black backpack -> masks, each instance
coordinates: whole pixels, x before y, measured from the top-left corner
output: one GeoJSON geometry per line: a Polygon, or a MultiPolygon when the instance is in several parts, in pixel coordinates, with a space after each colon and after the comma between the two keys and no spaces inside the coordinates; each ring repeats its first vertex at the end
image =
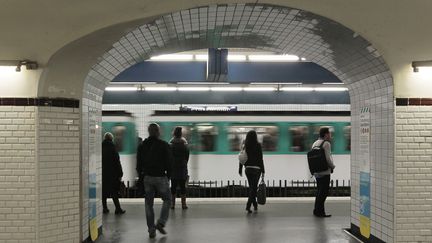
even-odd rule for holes
{"type": "Polygon", "coordinates": [[[326,141],[324,140],[319,147],[313,147],[307,154],[308,164],[311,175],[314,175],[314,173],[320,172],[324,171],[328,169],[328,166],[324,148],[323,149],[323,145],[326,141]]]}

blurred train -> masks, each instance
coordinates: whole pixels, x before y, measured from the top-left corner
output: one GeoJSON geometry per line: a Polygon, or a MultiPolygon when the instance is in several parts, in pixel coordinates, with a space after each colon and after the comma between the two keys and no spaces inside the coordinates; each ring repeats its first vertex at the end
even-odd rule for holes
{"type": "Polygon", "coordinates": [[[123,111],[102,111],[102,136],[107,132],[111,132],[114,136],[114,143],[116,148],[119,153],[123,172],[123,180],[132,182],[136,180],[137,175],[136,170],[136,159],[137,139],[137,135],[134,117],[133,117],[131,113],[123,111]]]}
{"type": "Polygon", "coordinates": [[[157,122],[161,127],[163,140],[169,141],[176,126],[182,126],[184,137],[188,140],[191,151],[189,166],[190,180],[199,181],[218,180],[242,180],[238,173],[238,155],[241,144],[249,130],[257,131],[259,141],[262,145],[266,170],[266,180],[310,180],[311,176],[308,169],[306,155],[312,144],[318,138],[319,129],[324,126],[329,127],[332,134],[332,152],[336,167],[331,179],[350,180],[350,161],[351,139],[350,113],[345,111],[339,112],[311,112],[305,111],[285,112],[269,111],[259,112],[201,111],[197,112],[183,111],[155,111],[151,118],[151,122],[157,122]]]}
{"type": "MultiPolygon", "coordinates": [[[[173,129],[178,126],[182,126],[184,136],[188,141],[191,152],[189,164],[190,181],[229,181],[244,179],[238,175],[238,154],[242,143],[248,131],[253,129],[257,132],[259,141],[262,145],[266,170],[266,180],[310,180],[311,176],[307,167],[306,154],[312,144],[318,137],[318,130],[324,126],[329,127],[332,134],[332,152],[336,167],[331,179],[350,181],[350,161],[351,139],[350,113],[345,111],[337,112],[307,112],[297,111],[293,112],[281,111],[248,112],[210,111],[191,112],[187,111],[155,111],[148,122],[157,122],[161,127],[161,138],[168,142],[171,138],[173,129]]],[[[133,116],[129,113],[122,111],[103,111],[103,132],[109,131],[114,134],[116,146],[120,154],[124,175],[123,180],[132,182],[136,180],[136,160],[137,134],[133,116]]]]}

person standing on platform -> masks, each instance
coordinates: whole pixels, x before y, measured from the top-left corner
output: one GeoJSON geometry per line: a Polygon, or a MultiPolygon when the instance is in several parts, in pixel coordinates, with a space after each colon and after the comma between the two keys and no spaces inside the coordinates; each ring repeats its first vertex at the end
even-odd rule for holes
{"type": "Polygon", "coordinates": [[[169,187],[169,179],[171,175],[172,161],[172,156],[170,147],[168,143],[160,139],[160,128],[158,124],[153,123],[148,126],[149,137],[142,142],[137,151],[137,172],[144,178],[145,200],[145,205],[146,217],[149,235],[150,238],[155,238],[157,229],[162,234],[167,234],[164,228],[168,219],[171,202],[171,195],[169,187]],[[155,195],[157,193],[162,198],[163,202],[159,220],[155,223],[155,217],[153,208],[155,195]]]}
{"type": "MultiPolygon", "coordinates": [[[[250,130],[247,134],[244,144],[244,148],[247,155],[247,160],[244,165],[245,167],[245,173],[248,181],[249,187],[249,195],[248,200],[246,206],[246,210],[248,213],[252,213],[251,208],[250,210],[252,204],[254,208],[254,212],[258,210],[257,196],[257,192],[260,176],[264,177],[265,170],[264,169],[263,156],[261,144],[259,143],[257,138],[257,134],[254,130],[250,130]]],[[[239,162],[239,173],[241,177],[242,175],[243,165],[239,162]]]]}
{"type": "Polygon", "coordinates": [[[176,127],[173,133],[173,137],[170,141],[170,144],[174,160],[172,171],[171,183],[171,187],[172,201],[171,209],[175,209],[175,201],[177,193],[177,187],[180,187],[180,192],[182,207],[182,209],[188,209],[186,202],[186,185],[188,177],[188,168],[187,168],[189,157],[189,152],[187,140],[182,136],[182,127],[176,127]]]}
{"type": "Polygon", "coordinates": [[[119,193],[121,180],[123,173],[118,152],[116,150],[113,140],[113,135],[110,133],[105,133],[104,137],[104,141],[102,143],[102,197],[103,213],[109,213],[109,210],[107,206],[107,198],[111,196],[115,206],[115,214],[123,214],[126,212],[121,208],[119,200],[119,193]]]}
{"type": "Polygon", "coordinates": [[[332,157],[331,152],[331,145],[330,141],[332,137],[330,131],[328,127],[322,127],[319,132],[319,139],[313,143],[312,148],[322,146],[325,152],[326,160],[328,165],[328,169],[320,172],[314,173],[314,177],[316,178],[317,184],[317,189],[314,208],[313,213],[316,217],[331,217],[331,215],[327,214],[326,215],[324,203],[329,193],[330,181],[330,176],[335,168],[332,157]]]}

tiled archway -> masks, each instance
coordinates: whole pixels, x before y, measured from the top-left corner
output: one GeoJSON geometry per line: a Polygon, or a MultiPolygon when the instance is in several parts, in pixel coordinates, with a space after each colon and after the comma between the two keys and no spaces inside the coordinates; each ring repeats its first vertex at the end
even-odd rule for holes
{"type": "MultiPolygon", "coordinates": [[[[207,6],[185,10],[164,15],[129,32],[111,47],[91,69],[86,78],[84,86],[82,128],[83,186],[87,188],[89,160],[100,166],[100,151],[88,151],[89,143],[100,144],[100,134],[91,132],[92,127],[100,122],[102,97],[104,89],[113,78],[123,70],[156,54],[212,47],[236,47],[262,49],[301,56],[326,68],[340,78],[348,87],[350,91],[352,114],[352,154],[351,158],[352,198],[351,223],[359,227],[359,148],[360,108],[367,106],[371,111],[371,188],[372,234],[387,242],[393,242],[393,216],[394,126],[393,81],[388,68],[380,55],[368,41],[344,26],[331,20],[302,10],[268,5],[246,4],[228,4],[207,6]]],[[[87,217],[83,217],[84,238],[88,235],[87,217]]],[[[84,199],[87,195],[87,191],[83,190],[84,199]]],[[[88,209],[84,207],[83,211],[85,215],[88,209]]],[[[87,205],[85,199],[83,205],[87,205]]]]}

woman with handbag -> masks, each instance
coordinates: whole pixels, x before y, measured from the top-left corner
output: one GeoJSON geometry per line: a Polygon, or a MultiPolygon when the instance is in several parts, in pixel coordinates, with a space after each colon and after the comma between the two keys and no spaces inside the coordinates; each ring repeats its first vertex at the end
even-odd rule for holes
{"type": "Polygon", "coordinates": [[[255,212],[258,210],[257,196],[257,192],[260,176],[264,177],[265,170],[264,169],[263,156],[261,144],[259,143],[257,137],[257,133],[253,130],[251,130],[247,133],[242,150],[239,155],[239,161],[240,159],[239,168],[239,173],[242,177],[243,165],[245,168],[245,173],[248,181],[249,187],[249,195],[248,200],[246,206],[246,210],[248,213],[252,213],[251,208],[252,204],[255,212]]]}

